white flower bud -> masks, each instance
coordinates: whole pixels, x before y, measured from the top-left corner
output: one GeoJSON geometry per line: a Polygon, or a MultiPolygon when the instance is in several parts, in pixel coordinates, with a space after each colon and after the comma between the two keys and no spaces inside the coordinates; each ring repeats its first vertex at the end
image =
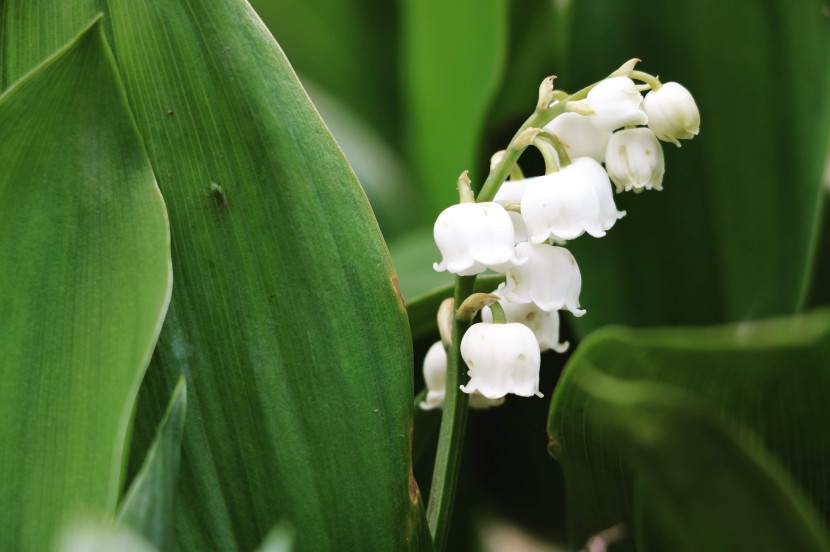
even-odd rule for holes
{"type": "Polygon", "coordinates": [[[586,100],[587,105],[594,111],[594,115],[590,116],[592,123],[600,128],[611,131],[629,125],[642,125],[648,123],[648,116],[640,108],[643,98],[633,81],[626,77],[611,77],[600,82],[589,91],[586,100]]]}
{"type": "MultiPolygon", "coordinates": [[[[427,389],[427,398],[418,405],[423,410],[430,410],[442,407],[445,399],[446,387],[447,361],[446,351],[440,341],[430,347],[424,359],[423,373],[427,389]]],[[[470,395],[469,406],[474,409],[486,409],[503,404],[504,399],[489,399],[476,392],[470,395]]]]}
{"type": "Polygon", "coordinates": [[[546,125],[545,129],[558,137],[571,160],[581,157],[589,157],[601,163],[604,159],[606,146],[611,135],[611,131],[599,128],[587,117],[576,113],[563,113],[546,125]]]}
{"type": "Polygon", "coordinates": [[[514,234],[513,225],[506,210],[498,204],[493,202],[483,203],[463,203],[450,206],[439,215],[434,226],[434,240],[443,257],[440,263],[434,263],[434,269],[440,272],[446,270],[451,273],[463,276],[475,275],[488,268],[498,272],[504,272],[508,267],[525,262],[514,256],[514,234]]]}
{"type": "Polygon", "coordinates": [[[533,332],[526,326],[516,323],[497,324],[477,323],[469,328],[462,339],[460,346],[461,354],[469,369],[470,382],[461,386],[462,391],[469,393],[477,392],[489,399],[499,399],[510,393],[527,397],[535,395],[541,397],[539,390],[540,350],[533,332]]]}
{"type": "Polygon", "coordinates": [[[447,365],[447,356],[443,345],[440,341],[433,344],[428,351],[424,359],[423,368],[423,375],[428,392],[425,401],[422,401],[419,405],[422,410],[430,410],[442,406],[445,398],[447,365]]]}
{"type": "Polygon", "coordinates": [[[579,307],[579,295],[581,291],[581,275],[577,264],[572,254],[565,248],[545,244],[537,245],[526,242],[516,246],[516,252],[528,258],[528,262],[519,267],[514,267],[507,272],[506,284],[503,292],[506,300],[517,303],[533,303],[545,311],[553,311],[565,308],[576,316],[582,316],[587,312],[579,307]]]}
{"type": "Polygon", "coordinates": [[[700,121],[700,114],[697,106],[690,92],[683,86],[675,82],[668,82],[647,94],[641,108],[648,114],[648,126],[660,140],[671,142],[680,147],[679,139],[691,139],[699,133],[700,121]]]}
{"type": "Polygon", "coordinates": [[[521,211],[531,242],[538,244],[546,241],[551,238],[558,240],[572,240],[586,232],[595,237],[602,237],[624,213],[617,211],[614,203],[609,179],[603,168],[591,158],[582,157],[555,173],[529,179],[528,188],[521,199],[521,211]]]}
{"type": "Polygon", "coordinates": [[[661,145],[652,131],[647,128],[623,129],[614,134],[609,142],[606,154],[606,166],[609,176],[616,186],[617,192],[635,190],[650,189],[661,190],[665,167],[664,157],[661,145]]]}
{"type": "MultiPolygon", "coordinates": [[[[570,347],[567,342],[559,343],[560,323],[559,311],[543,311],[536,305],[532,303],[515,303],[504,299],[504,293],[505,283],[492,293],[502,298],[499,302],[504,310],[506,321],[523,324],[532,330],[537,339],[541,353],[551,349],[559,353],[564,353],[570,347]]],[[[492,322],[492,313],[489,307],[485,307],[481,312],[482,322],[492,322]]]]}

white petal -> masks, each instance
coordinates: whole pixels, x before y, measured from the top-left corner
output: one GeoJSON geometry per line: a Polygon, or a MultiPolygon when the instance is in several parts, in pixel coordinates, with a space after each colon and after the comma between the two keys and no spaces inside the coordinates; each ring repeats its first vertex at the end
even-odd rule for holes
{"type": "MultiPolygon", "coordinates": [[[[509,181],[504,182],[496,194],[494,200],[496,202],[515,202],[520,201],[528,186],[528,179],[521,179],[523,180],[509,181]]],[[[508,211],[514,230],[514,245],[527,240],[528,236],[526,226],[520,214],[514,211],[508,211]]]]}
{"type": "Polygon", "coordinates": [[[581,275],[573,255],[565,248],[544,244],[538,245],[525,242],[516,246],[517,254],[528,257],[528,262],[522,266],[514,267],[507,272],[504,291],[506,299],[516,302],[532,302],[545,312],[565,308],[577,316],[582,316],[587,312],[579,307],[579,295],[581,291],[581,275]]]}
{"type": "Polygon", "coordinates": [[[538,390],[540,359],[539,347],[533,332],[528,328],[520,324],[492,324],[478,323],[470,327],[462,339],[460,347],[462,356],[469,367],[470,383],[460,388],[467,393],[478,392],[485,397],[491,399],[499,399],[509,393],[525,396],[541,395],[538,390]]]}
{"type": "Polygon", "coordinates": [[[587,232],[596,238],[606,235],[601,220],[600,203],[595,186],[591,181],[592,175],[584,172],[584,163],[575,162],[554,173],[533,179],[521,200],[521,213],[526,225],[530,240],[534,243],[542,243],[551,238],[562,240],[572,240],[587,232]]]}
{"type": "Polygon", "coordinates": [[[656,90],[649,91],[643,102],[642,107],[649,117],[649,127],[660,140],[671,142],[680,147],[679,139],[691,139],[699,133],[700,121],[700,114],[697,106],[690,92],[683,86],[675,82],[667,82],[656,90]]]}
{"type": "MultiPolygon", "coordinates": [[[[552,349],[560,353],[565,352],[569,346],[567,342],[559,343],[560,320],[558,311],[544,311],[533,303],[518,303],[510,301],[505,298],[505,284],[501,284],[498,289],[491,293],[502,298],[499,302],[503,308],[507,322],[523,324],[533,331],[542,352],[552,349]]],[[[481,310],[482,322],[492,322],[492,313],[488,306],[481,310]]]]}
{"type": "Polygon", "coordinates": [[[607,144],[611,134],[609,130],[602,129],[593,124],[588,117],[577,113],[563,113],[546,125],[545,129],[554,134],[561,140],[571,160],[581,157],[590,157],[599,162],[603,162],[607,144]]]}
{"type": "Polygon", "coordinates": [[[488,268],[501,272],[511,265],[524,262],[514,256],[514,235],[513,224],[506,210],[495,202],[484,203],[463,203],[451,206],[443,211],[435,222],[434,231],[435,241],[443,257],[441,262],[433,264],[435,271],[446,270],[454,274],[466,276],[477,274],[488,268]]]}
{"type": "Polygon", "coordinates": [[[661,145],[654,133],[648,128],[623,129],[613,135],[609,144],[606,154],[606,165],[608,173],[615,184],[618,192],[622,191],[650,189],[661,190],[665,167],[664,157],[661,145]]]}
{"type": "Polygon", "coordinates": [[[504,397],[497,399],[490,399],[476,392],[470,394],[469,401],[469,407],[473,409],[483,410],[502,405],[505,401],[504,397]]]}
{"type": "Polygon", "coordinates": [[[583,158],[575,160],[574,164],[579,163],[583,172],[592,184],[599,200],[599,212],[600,223],[602,227],[606,231],[612,228],[617,220],[626,215],[625,211],[618,211],[613,198],[612,185],[607,172],[600,164],[589,158],[583,158]]]}
{"type": "Polygon", "coordinates": [[[592,88],[585,101],[594,112],[590,117],[593,124],[600,128],[611,131],[628,125],[645,125],[648,121],[648,116],[640,108],[643,98],[633,81],[626,77],[612,77],[602,81],[592,88]]]}
{"type": "Polygon", "coordinates": [[[433,344],[428,351],[424,359],[423,368],[423,374],[426,386],[428,391],[426,399],[418,405],[423,410],[430,410],[442,406],[445,398],[446,386],[447,360],[446,351],[440,341],[433,344]]]}

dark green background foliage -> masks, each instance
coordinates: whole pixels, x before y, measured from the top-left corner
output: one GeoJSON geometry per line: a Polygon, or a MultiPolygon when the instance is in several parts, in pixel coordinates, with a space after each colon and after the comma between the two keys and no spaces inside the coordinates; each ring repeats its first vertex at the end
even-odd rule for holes
{"type": "MultiPolygon", "coordinates": [[[[578,1],[529,0],[253,0],[222,0],[137,3],[120,0],[0,0],[0,309],[0,425],[2,488],[0,548],[43,550],[62,531],[62,517],[83,510],[113,515],[162,550],[254,550],[271,534],[296,536],[297,550],[430,549],[418,486],[427,490],[436,421],[433,413],[413,417],[412,392],[420,388],[419,359],[436,335],[433,314],[451,279],[430,269],[439,256],[430,236],[433,217],[455,199],[455,178],[465,169],[480,186],[492,152],[502,148],[533,107],[541,78],[555,73],[557,87],[571,91],[598,80],[630,57],[642,58],[642,69],[690,88],[702,113],[701,134],[678,149],[667,144],[664,191],[614,196],[627,215],[602,239],[583,237],[570,244],[582,272],[584,318],[562,317],[572,353],[543,356],[542,399],[510,399],[503,408],[471,416],[452,548],[475,549],[482,518],[507,517],[542,538],[579,547],[591,534],[624,522],[629,535],[616,549],[657,550],[828,550],[828,386],[830,315],[810,310],[830,302],[830,225],[823,222],[827,193],[823,178],[830,124],[830,6],[822,0],[578,1]]],[[[531,152],[521,163],[529,176],[542,168],[531,152]]]]}

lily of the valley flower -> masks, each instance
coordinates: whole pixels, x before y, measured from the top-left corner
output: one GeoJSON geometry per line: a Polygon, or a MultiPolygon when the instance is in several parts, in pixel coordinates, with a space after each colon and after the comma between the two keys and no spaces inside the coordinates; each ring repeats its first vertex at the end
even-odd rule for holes
{"type": "Polygon", "coordinates": [[[590,118],[577,113],[569,112],[558,116],[545,126],[545,130],[550,132],[558,137],[570,158],[589,157],[600,163],[604,161],[605,150],[611,135],[611,131],[600,128],[593,124],[590,118]]]}
{"type": "Polygon", "coordinates": [[[543,244],[537,245],[526,242],[516,246],[517,253],[529,259],[527,263],[510,269],[507,274],[504,296],[509,301],[519,303],[534,303],[544,311],[554,311],[565,308],[576,316],[582,316],[587,312],[579,307],[579,295],[581,291],[581,275],[577,264],[572,254],[565,248],[543,244]]]}
{"type": "MultiPolygon", "coordinates": [[[[533,303],[515,303],[504,299],[504,291],[505,283],[492,293],[502,298],[499,302],[505,313],[506,321],[524,324],[533,331],[542,352],[552,349],[559,353],[564,353],[570,347],[568,342],[560,343],[559,339],[560,325],[560,319],[558,311],[544,311],[533,303]]],[[[492,322],[492,313],[488,306],[481,310],[482,322],[492,322]]]]}
{"type": "Polygon", "coordinates": [[[535,395],[541,397],[539,389],[540,349],[534,333],[526,326],[516,323],[495,324],[485,323],[478,323],[471,326],[463,336],[460,346],[460,352],[469,369],[470,382],[460,388],[466,393],[477,392],[489,399],[500,399],[509,393],[527,397],[535,395]]]}
{"type": "Polygon", "coordinates": [[[602,167],[591,158],[582,157],[557,172],[547,175],[528,179],[528,188],[521,199],[521,212],[529,234],[530,241],[536,244],[542,243],[551,238],[558,240],[572,240],[586,232],[595,237],[602,237],[624,213],[616,210],[612,194],[610,180],[602,167]]]}
{"type": "Polygon", "coordinates": [[[665,168],[665,164],[662,146],[653,132],[648,128],[634,128],[622,130],[614,134],[609,142],[606,154],[606,166],[609,176],[616,186],[617,192],[634,190],[638,191],[654,189],[661,190],[665,168]]]}
{"type": "Polygon", "coordinates": [[[697,106],[690,92],[683,86],[675,82],[668,82],[648,93],[643,101],[642,108],[648,116],[648,126],[660,140],[671,142],[680,147],[679,139],[690,139],[698,134],[700,125],[700,114],[697,106]]]}
{"type": "MultiPolygon", "coordinates": [[[[423,373],[428,392],[425,400],[418,404],[422,410],[430,410],[442,407],[445,399],[446,389],[447,355],[442,343],[438,341],[432,345],[424,358],[423,373]]],[[[504,399],[489,399],[474,391],[469,398],[469,407],[475,409],[486,409],[503,404],[504,399]]]]}
{"type": "Polygon", "coordinates": [[[594,112],[590,117],[593,124],[602,129],[611,131],[628,125],[645,125],[648,121],[648,115],[640,108],[643,98],[631,79],[626,77],[611,77],[600,82],[590,90],[585,101],[594,112]]]}
{"type": "MultiPolygon", "coordinates": [[[[519,180],[509,180],[504,182],[499,189],[494,198],[495,202],[520,202],[522,197],[528,186],[528,179],[523,179],[519,180]]],[[[523,219],[520,213],[513,211],[507,211],[514,226],[514,244],[528,240],[527,229],[523,219]]]]}
{"type": "Polygon", "coordinates": [[[488,268],[503,273],[511,266],[522,264],[524,260],[516,257],[514,253],[514,230],[510,217],[505,209],[493,201],[484,203],[460,203],[445,209],[439,216],[434,225],[434,239],[443,257],[440,263],[434,263],[434,269],[440,272],[445,270],[457,275],[466,276],[478,274],[488,268]]]}

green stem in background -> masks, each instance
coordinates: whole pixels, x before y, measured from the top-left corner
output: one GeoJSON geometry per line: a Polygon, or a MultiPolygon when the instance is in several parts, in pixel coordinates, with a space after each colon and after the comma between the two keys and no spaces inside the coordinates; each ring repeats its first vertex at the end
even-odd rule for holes
{"type": "MultiPolygon", "coordinates": [[[[467,418],[469,397],[459,389],[465,366],[460,353],[460,341],[470,323],[459,319],[456,315],[452,331],[452,342],[448,351],[446,391],[427,513],[428,525],[433,538],[435,549],[439,552],[445,550],[449,534],[449,528],[457,483],[467,418]]],[[[474,290],[475,276],[457,276],[455,288],[455,304],[460,305],[474,290]]]]}

